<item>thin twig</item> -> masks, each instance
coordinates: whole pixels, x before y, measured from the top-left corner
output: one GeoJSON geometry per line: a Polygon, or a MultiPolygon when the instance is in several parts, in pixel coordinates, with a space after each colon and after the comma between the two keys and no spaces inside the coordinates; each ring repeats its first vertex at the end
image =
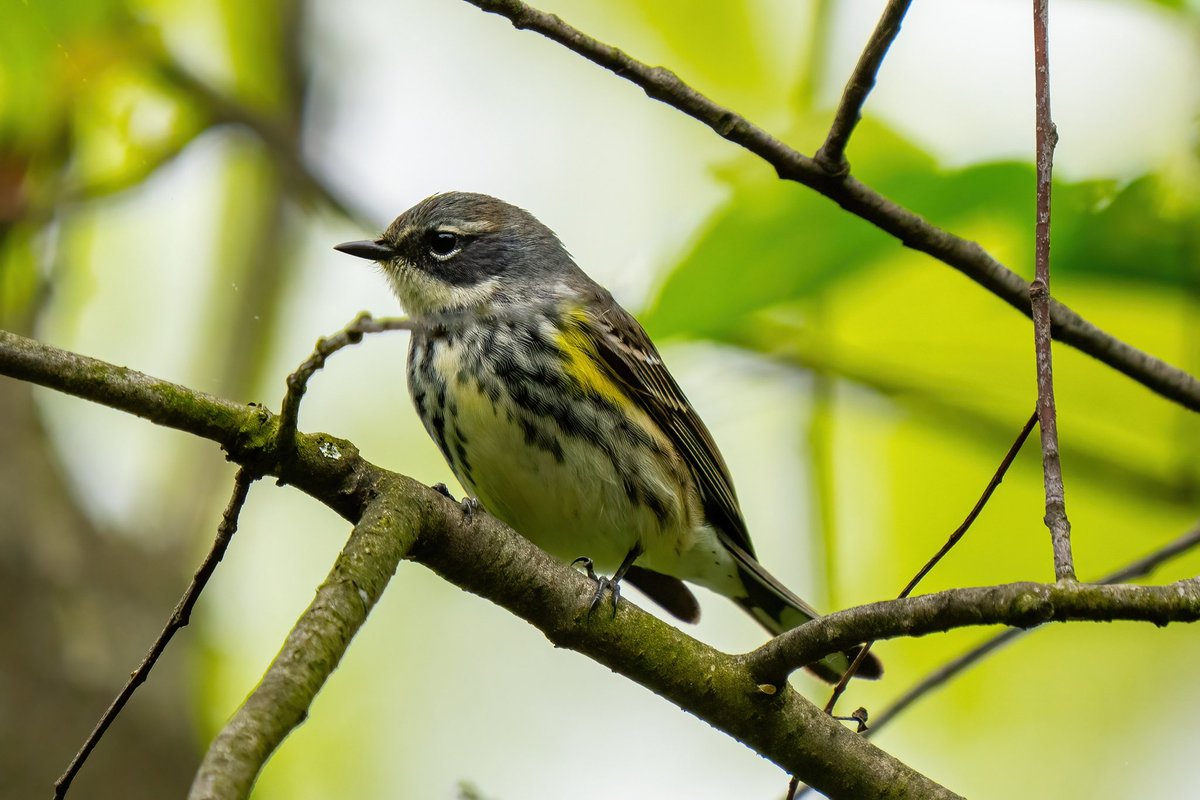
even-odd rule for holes
{"type": "Polygon", "coordinates": [[[288,447],[297,430],[299,407],[306,390],[309,379],[324,366],[326,360],[340,349],[360,342],[364,334],[398,330],[413,330],[414,322],[403,318],[388,318],[376,320],[367,312],[361,312],[357,317],[336,334],[318,339],[314,352],[286,379],[287,389],[281,406],[278,439],[282,447],[288,447]]]}
{"type": "MultiPolygon", "coordinates": [[[[1003,479],[1037,422],[1036,410],[1027,421],[1008,451],[979,498],[964,520],[943,545],[926,563],[907,584],[897,597],[907,598],[920,582],[950,551],[963,537],[980,514],[1003,479]]],[[[837,701],[858,670],[874,642],[867,642],[863,646],[839,682],[835,686],[824,709],[826,713],[832,714],[837,701]]]]}
{"type": "Polygon", "coordinates": [[[1036,276],[1030,287],[1031,310],[1034,326],[1038,398],[1045,494],[1045,523],[1051,534],[1056,580],[1076,580],[1070,538],[1070,525],[1066,513],[1057,427],[1052,366],[1051,321],[1049,302],[1050,276],[1050,237],[1053,152],[1057,141],[1057,132],[1050,114],[1048,43],[1048,0],[1033,0],[1034,16],[1034,50],[1035,60],[1037,201],[1035,235],[1036,276]]]}
{"type": "Polygon", "coordinates": [[[844,91],[826,140],[814,155],[814,161],[831,175],[844,175],[849,173],[850,166],[845,157],[845,148],[856,126],[861,118],[861,111],[868,95],[875,85],[877,74],[889,49],[899,32],[903,19],[909,8],[912,0],[890,0],[861,54],[844,91]]]}
{"type": "Polygon", "coordinates": [[[54,784],[54,798],[64,798],[73,780],[95,747],[137,689],[148,677],[150,672],[176,632],[188,624],[193,609],[207,583],[224,554],[237,528],[239,515],[247,497],[250,485],[259,477],[243,466],[237,471],[231,497],[223,513],[214,542],[208,554],[195,573],[190,584],[177,604],[163,629],[138,667],[132,672],[128,681],[101,717],[62,775],[54,784]]]}
{"type": "MultiPolygon", "coordinates": [[[[642,88],[648,96],[665,103],[706,124],[723,137],[757,155],[773,167],[781,178],[795,181],[816,190],[849,211],[899,239],[906,246],[932,256],[964,274],[1026,315],[1031,313],[1028,282],[988,254],[978,243],[955,236],[891,201],[850,176],[833,177],[811,160],[734,112],[719,105],[687,85],[668,69],[649,66],[569,25],[555,15],[539,11],[518,0],[466,0],[482,10],[506,17],[516,28],[532,30],[560,44],[642,88]]],[[[1200,380],[1111,336],[1054,299],[1049,300],[1054,337],[1094,357],[1163,396],[1200,412],[1200,380]]]]}
{"type": "MultiPolygon", "coordinates": [[[[419,328],[449,330],[461,325],[472,323],[478,316],[477,312],[470,310],[452,310],[434,315],[428,315],[420,322],[405,318],[393,318],[375,319],[367,312],[362,312],[339,332],[331,336],[318,339],[314,352],[286,379],[287,389],[282,402],[277,439],[281,447],[288,448],[297,430],[299,406],[307,388],[307,383],[316,372],[323,368],[327,359],[341,349],[360,342],[364,334],[401,330],[415,331],[419,328]]],[[[493,320],[505,320],[514,312],[490,311],[484,315],[493,320]]]]}
{"type": "MultiPolygon", "coordinates": [[[[949,681],[967,668],[1008,643],[1034,631],[1015,628],[999,633],[967,652],[932,672],[899,697],[894,703],[876,716],[868,735],[877,733],[879,729],[928,693],[949,681]]],[[[1124,583],[1134,579],[1147,576],[1163,564],[1197,547],[1200,543],[1200,523],[1195,528],[1155,551],[1101,578],[1098,583],[1108,585],[1124,583]]]]}
{"type": "Polygon", "coordinates": [[[908,597],[917,585],[940,560],[957,544],[980,514],[992,495],[1000,484],[1037,422],[1036,410],[1026,422],[978,500],[962,523],[951,535],[943,546],[910,581],[899,595],[899,597],[908,597]]]}
{"type": "Polygon", "coordinates": [[[1101,578],[1098,583],[1108,585],[1119,584],[1150,575],[1160,566],[1193,549],[1200,544],[1200,523],[1193,530],[1181,536],[1159,549],[1101,578]]]}

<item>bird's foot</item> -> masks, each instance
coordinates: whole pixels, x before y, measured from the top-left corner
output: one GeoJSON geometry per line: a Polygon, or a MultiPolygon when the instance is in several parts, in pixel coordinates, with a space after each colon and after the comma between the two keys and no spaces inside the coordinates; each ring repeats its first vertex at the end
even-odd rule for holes
{"type": "Polygon", "coordinates": [[[459,502],[462,513],[467,522],[471,522],[475,515],[481,508],[479,501],[475,497],[466,496],[460,501],[451,493],[445,483],[439,482],[430,487],[435,491],[454,502],[459,502]]]}
{"type": "Polygon", "coordinates": [[[841,716],[831,715],[833,719],[845,722],[852,722],[856,723],[856,733],[865,733],[868,729],[868,712],[866,708],[860,707],[849,716],[841,716]]]}
{"type": "Polygon", "coordinates": [[[460,505],[463,515],[467,522],[471,522],[474,518],[475,514],[481,509],[481,504],[475,497],[465,496],[461,501],[460,505]]]}
{"type": "Polygon", "coordinates": [[[587,576],[596,583],[596,589],[588,609],[589,616],[596,611],[602,602],[606,589],[611,589],[613,597],[613,617],[615,618],[617,611],[617,606],[620,599],[620,586],[619,579],[600,576],[595,572],[593,560],[587,557],[579,557],[572,562],[571,566],[583,565],[586,571],[587,576]]]}

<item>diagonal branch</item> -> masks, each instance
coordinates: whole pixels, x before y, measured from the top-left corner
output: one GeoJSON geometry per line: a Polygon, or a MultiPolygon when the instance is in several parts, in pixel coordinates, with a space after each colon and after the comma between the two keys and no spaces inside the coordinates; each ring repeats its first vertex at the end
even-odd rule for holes
{"type": "MultiPolygon", "coordinates": [[[[898,598],[909,597],[920,582],[962,539],[978,517],[1000,484],[1037,422],[1036,411],[1026,422],[976,502],[963,521],[952,533],[941,547],[914,576],[900,592],[898,598]]],[[[832,714],[837,701],[857,672],[875,642],[867,641],[861,648],[849,667],[835,686],[825,707],[825,712],[832,714]]],[[[776,678],[780,683],[787,676],[781,675],[776,678]]]]}
{"type": "MultiPolygon", "coordinates": [[[[703,96],[665,68],[649,66],[569,25],[555,15],[539,11],[518,0],[466,0],[480,9],[506,17],[517,28],[535,31],[641,87],[652,99],[659,100],[708,125],[724,138],[752,152],[772,166],[781,178],[794,181],[816,190],[849,211],[899,239],[901,243],[946,263],[1026,315],[1031,313],[1028,282],[987,253],[978,243],[953,235],[890,200],[851,176],[831,176],[818,164],[739,115],[703,96]]],[[[1094,357],[1159,394],[1193,410],[1200,411],[1200,382],[1193,376],[1111,336],[1056,300],[1049,300],[1053,337],[1094,357]]]]}
{"type": "Polygon", "coordinates": [[[404,318],[389,318],[376,320],[367,312],[362,312],[337,334],[319,339],[312,355],[303,362],[297,370],[289,375],[286,382],[287,388],[281,407],[279,430],[279,439],[285,443],[290,442],[297,429],[300,402],[307,390],[307,383],[316,372],[323,368],[326,360],[340,349],[358,343],[364,334],[400,330],[413,330],[413,322],[404,318]]]}
{"type": "Polygon", "coordinates": [[[397,502],[397,493],[383,493],[367,507],[317,595],[291,631],[257,687],[211,743],[195,777],[189,795],[190,800],[219,800],[247,797],[263,765],[287,735],[304,721],[316,696],[339,663],[351,641],[414,542],[418,522],[414,508],[397,502]]]}
{"type": "Polygon", "coordinates": [[[877,74],[894,40],[899,33],[902,22],[911,4],[911,0],[890,0],[861,55],[845,88],[829,132],[824,143],[814,155],[814,162],[832,175],[849,174],[850,166],[845,157],[845,148],[861,116],[862,107],[875,84],[877,74]]]}
{"type": "Polygon", "coordinates": [[[237,528],[239,517],[251,485],[257,478],[248,470],[242,467],[236,474],[232,495],[224,512],[212,547],[173,611],[165,626],[138,667],[132,672],[128,681],[101,717],[67,768],[54,785],[54,798],[61,798],[65,796],[76,775],[109,727],[126,705],[138,687],[144,682],[175,634],[189,623],[191,612],[225,552],[237,528]]]}

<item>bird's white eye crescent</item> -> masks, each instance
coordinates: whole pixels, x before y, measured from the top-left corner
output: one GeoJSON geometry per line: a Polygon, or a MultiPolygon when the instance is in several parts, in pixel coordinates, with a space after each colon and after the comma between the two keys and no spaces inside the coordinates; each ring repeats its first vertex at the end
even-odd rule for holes
{"type": "Polygon", "coordinates": [[[439,260],[445,260],[456,254],[461,248],[460,237],[455,233],[444,230],[432,232],[428,238],[428,247],[431,254],[439,260]]]}

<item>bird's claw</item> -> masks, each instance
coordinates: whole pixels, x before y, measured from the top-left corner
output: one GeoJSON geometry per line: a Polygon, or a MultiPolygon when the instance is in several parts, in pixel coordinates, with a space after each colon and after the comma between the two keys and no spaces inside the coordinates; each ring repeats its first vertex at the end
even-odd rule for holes
{"type": "Polygon", "coordinates": [[[481,509],[481,505],[477,499],[473,497],[467,496],[462,499],[460,504],[463,515],[467,522],[471,522],[477,512],[481,509]]]}
{"type": "Polygon", "coordinates": [[[596,583],[596,589],[588,609],[589,616],[596,611],[602,602],[606,589],[611,589],[613,597],[613,617],[616,617],[618,604],[620,599],[620,585],[618,581],[608,577],[598,575],[595,571],[592,559],[585,557],[579,557],[572,562],[571,566],[583,565],[586,571],[587,576],[596,583]]]}
{"type": "Polygon", "coordinates": [[[481,505],[475,497],[466,496],[460,501],[452,494],[445,483],[439,482],[431,486],[432,489],[452,501],[459,503],[464,518],[469,522],[473,519],[477,511],[481,510],[481,505]]]}

